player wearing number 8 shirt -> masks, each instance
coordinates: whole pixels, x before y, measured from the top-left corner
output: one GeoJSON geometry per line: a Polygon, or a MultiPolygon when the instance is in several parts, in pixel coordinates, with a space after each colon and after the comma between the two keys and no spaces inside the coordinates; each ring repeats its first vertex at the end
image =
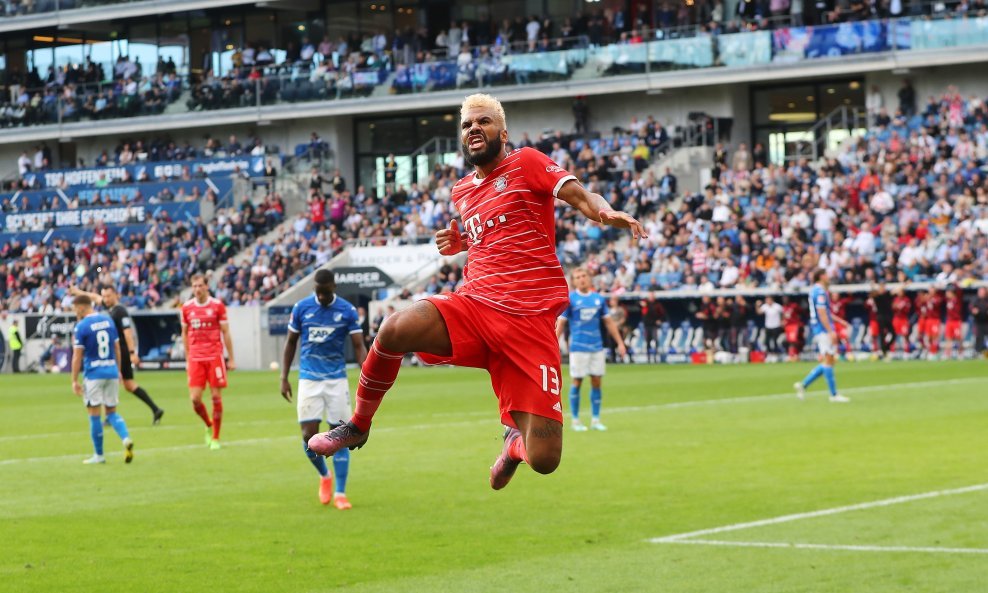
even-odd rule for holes
{"type": "Polygon", "coordinates": [[[462,234],[456,221],[436,235],[438,251],[445,256],[467,251],[468,260],[462,285],[454,294],[433,296],[389,317],[380,330],[362,368],[356,396],[356,411],[350,422],[310,439],[309,448],[326,456],[345,447],[358,448],[367,441],[373,415],[396,378],[404,353],[415,352],[427,363],[485,368],[489,373],[505,432],[503,450],[491,469],[490,484],[495,490],[505,487],[523,460],[540,474],[552,473],[561,461],[562,433],[560,354],[555,334],[555,320],[568,304],[568,287],[556,254],[554,209],[556,198],[576,208],[589,219],[632,231],[636,237],[644,235],[642,225],[629,215],[613,210],[601,196],[587,191],[574,177],[540,152],[528,148],[507,152],[508,135],[503,107],[493,96],[478,94],[467,97],[461,108],[461,152],[475,170],[453,186],[452,198],[466,228],[462,234]]]}
{"type": "Polygon", "coordinates": [[[75,394],[83,398],[89,412],[91,438],[94,446],[94,455],[82,462],[88,464],[105,464],[103,449],[103,426],[100,416],[105,407],[107,425],[112,427],[123,442],[125,463],[130,463],[133,458],[133,444],[124,420],[116,411],[119,400],[119,369],[120,351],[117,331],[110,317],[93,312],[93,302],[87,294],[74,296],[73,309],[78,321],[74,330],[72,369],[72,387],[75,394]],[[84,374],[84,385],[79,382],[79,373],[84,374]]]}
{"type": "Polygon", "coordinates": [[[204,276],[197,274],[192,277],[193,297],[182,306],[181,313],[182,338],[185,346],[189,392],[194,410],[202,419],[206,426],[205,435],[205,444],[213,450],[220,449],[220,430],[223,413],[222,391],[227,385],[227,371],[235,369],[234,354],[225,305],[217,299],[210,296],[204,276]],[[212,418],[202,402],[203,390],[209,383],[212,402],[212,418]],[[229,362],[224,361],[223,352],[225,344],[229,362]]]}

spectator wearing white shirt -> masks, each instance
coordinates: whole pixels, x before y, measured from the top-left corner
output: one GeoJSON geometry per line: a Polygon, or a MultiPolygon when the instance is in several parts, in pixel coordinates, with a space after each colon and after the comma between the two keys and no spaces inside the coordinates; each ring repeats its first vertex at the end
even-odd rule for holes
{"type": "Polygon", "coordinates": [[[780,345],[778,340],[782,332],[782,324],[781,320],[783,311],[782,305],[775,301],[772,296],[767,296],[764,302],[760,301],[756,302],[757,312],[765,317],[764,325],[766,336],[766,350],[771,353],[781,353],[780,345]]]}
{"type": "Polygon", "coordinates": [[[856,254],[871,259],[875,253],[875,237],[871,230],[870,224],[866,222],[861,225],[860,230],[854,238],[851,245],[851,250],[856,254]]]}
{"type": "Polygon", "coordinates": [[[732,259],[729,259],[722,271],[719,283],[721,288],[732,288],[737,282],[740,275],[740,271],[732,259]]]}
{"type": "Polygon", "coordinates": [[[21,154],[17,161],[18,171],[20,177],[24,177],[27,173],[31,172],[33,164],[31,159],[28,155],[27,150],[21,152],[21,154]]]}

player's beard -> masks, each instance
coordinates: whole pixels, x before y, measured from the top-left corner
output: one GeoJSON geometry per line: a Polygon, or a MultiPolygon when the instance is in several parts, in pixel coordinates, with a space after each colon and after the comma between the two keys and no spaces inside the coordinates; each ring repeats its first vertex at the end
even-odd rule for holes
{"type": "Polygon", "coordinates": [[[483,166],[489,163],[499,156],[503,150],[503,144],[499,135],[493,139],[485,138],[486,145],[485,149],[477,153],[471,154],[468,144],[462,144],[462,151],[465,159],[471,166],[483,166]]]}

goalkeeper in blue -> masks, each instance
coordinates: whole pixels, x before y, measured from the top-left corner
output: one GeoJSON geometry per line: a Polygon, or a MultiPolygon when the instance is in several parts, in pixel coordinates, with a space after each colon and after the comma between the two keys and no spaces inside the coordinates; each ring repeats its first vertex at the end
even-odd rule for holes
{"type": "Polygon", "coordinates": [[[831,402],[846,403],[851,401],[837,392],[834,366],[837,350],[837,324],[847,325],[846,321],[832,313],[829,291],[829,278],[824,270],[818,269],[813,274],[814,283],[809,293],[810,325],[812,341],[816,346],[820,363],[800,382],[793,384],[799,399],[805,398],[805,390],[817,379],[823,375],[827,383],[831,402]]]}
{"type": "Polygon", "coordinates": [[[346,510],[352,507],[345,492],[349,470],[350,452],[346,447],[332,455],[333,473],[327,467],[326,458],[310,450],[307,442],[319,432],[320,421],[325,420],[331,429],[346,423],[352,415],[346,368],[345,349],[347,338],[351,340],[357,364],[362,366],[367,354],[357,311],[352,304],[335,294],[335,275],[331,270],[321,269],[314,275],[314,294],[300,301],[293,307],[288,326],[288,336],[284,347],[281,377],[281,395],[290,403],[293,396],[288,374],[300,343],[301,349],[297,404],[298,420],[301,428],[304,453],[320,475],[319,499],[322,504],[327,505],[332,502],[337,509],[346,510]]]}
{"type": "Polygon", "coordinates": [[[582,432],[589,429],[580,421],[579,412],[583,379],[589,374],[591,381],[590,401],[591,405],[591,420],[590,429],[604,431],[607,427],[600,422],[602,394],[602,378],[605,373],[605,354],[601,328],[601,323],[616,343],[616,354],[623,359],[628,353],[616,323],[611,317],[605,298],[593,290],[590,274],[585,268],[577,268],[572,273],[571,281],[574,289],[569,296],[569,305],[557,322],[556,330],[557,338],[562,336],[569,325],[569,357],[572,382],[569,396],[573,430],[582,432]]]}
{"type": "Polygon", "coordinates": [[[119,400],[120,354],[119,337],[113,321],[108,315],[94,312],[92,299],[87,295],[78,295],[73,298],[73,307],[77,320],[74,331],[72,364],[71,368],[73,393],[83,398],[89,412],[90,434],[94,448],[94,455],[82,462],[86,464],[106,464],[103,447],[103,424],[100,413],[105,409],[106,421],[123,441],[125,463],[132,463],[134,446],[124,420],[116,411],[119,400]],[[83,382],[79,381],[80,373],[84,378],[83,382]]]}

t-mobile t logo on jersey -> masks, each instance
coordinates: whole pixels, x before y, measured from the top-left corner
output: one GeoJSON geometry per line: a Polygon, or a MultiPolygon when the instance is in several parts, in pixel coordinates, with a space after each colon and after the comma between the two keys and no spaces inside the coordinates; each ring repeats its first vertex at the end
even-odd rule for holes
{"type": "Polygon", "coordinates": [[[505,215],[500,215],[482,222],[480,215],[475,215],[465,220],[464,225],[473,243],[479,242],[481,235],[485,229],[490,229],[494,228],[495,224],[505,223],[507,219],[505,215]]]}

